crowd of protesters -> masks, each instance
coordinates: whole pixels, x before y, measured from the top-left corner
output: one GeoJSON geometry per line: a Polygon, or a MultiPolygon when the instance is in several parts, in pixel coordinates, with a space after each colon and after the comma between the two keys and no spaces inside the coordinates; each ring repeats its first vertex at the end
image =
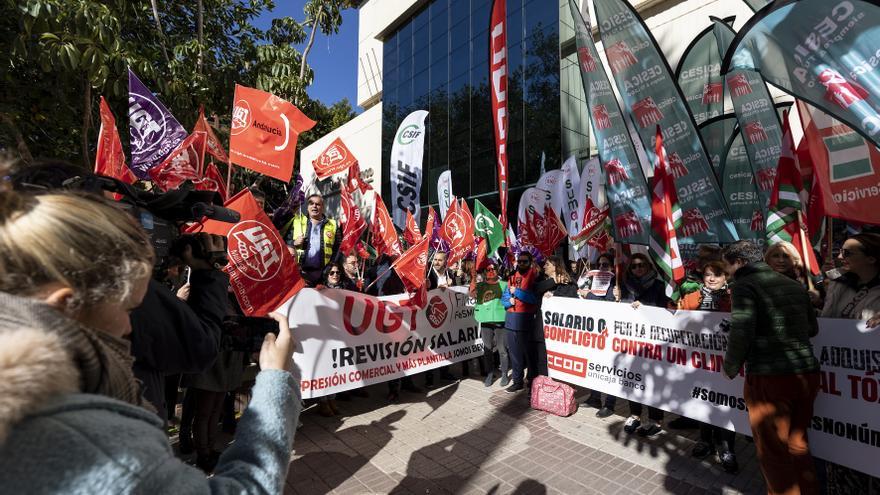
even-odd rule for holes
{"type": "MultiPolygon", "coordinates": [[[[281,492],[302,404],[297,383],[290,374],[292,342],[286,316],[273,315],[280,325],[278,336],[269,333],[258,356],[225,344],[227,327],[241,311],[229,290],[228,278],[219,268],[184,251],[162,281],[153,276],[154,255],[148,238],[130,217],[101,196],[60,192],[51,177],[64,172],[58,165],[44,178],[32,169],[0,193],[0,486],[21,494],[52,485],[47,491],[193,491],[200,490],[281,492]],[[221,426],[236,439],[222,454],[217,449],[221,426]],[[253,380],[244,414],[235,393],[253,380]],[[167,427],[178,426],[178,451],[171,450],[167,427]],[[195,452],[195,468],[176,459],[195,452]],[[38,192],[22,186],[42,183],[38,192]]],[[[758,457],[769,492],[781,493],[796,485],[804,493],[817,493],[820,481],[852,494],[877,481],[841,466],[821,462],[819,470],[809,453],[807,430],[819,385],[819,368],[809,339],[818,334],[817,316],[865,320],[870,328],[880,324],[880,234],[860,233],[845,240],[836,258],[822,266],[827,278],[812,278],[795,247],[782,241],[765,250],[743,241],[724,247],[703,245],[676,302],[670,299],[649,255],[612,251],[567,265],[561,256],[538,257],[527,249],[474,266],[472,259],[450,266],[443,250],[432,251],[425,281],[429,290],[468,285],[484,345],[477,366],[487,389],[497,383],[509,393],[529,393],[531,380],[548,373],[540,306],[549,297],[577,298],[683,310],[731,312],[730,331],[723,372],[732,379],[745,367],[745,396],[758,457]]],[[[359,255],[339,252],[342,230],[338,221],[326,215],[323,196],[314,194],[305,199],[305,213],[294,213],[278,226],[309,287],[355,291],[381,296],[405,292],[386,255],[367,265],[359,255]]],[[[700,459],[715,454],[725,471],[737,472],[735,433],[679,417],[677,427],[700,428],[692,455],[700,459]]],[[[397,401],[402,391],[417,394],[438,384],[471,376],[470,361],[463,361],[458,377],[449,366],[387,382],[387,400],[397,401]]],[[[663,410],[629,400],[623,432],[651,438],[665,430],[663,410]]],[[[337,401],[367,396],[365,389],[317,399],[314,410],[323,417],[344,414],[337,401]]],[[[616,414],[617,397],[589,390],[583,405],[596,408],[599,419],[616,414]]],[[[200,234],[199,241],[207,251],[223,250],[223,239],[200,234]]]]}

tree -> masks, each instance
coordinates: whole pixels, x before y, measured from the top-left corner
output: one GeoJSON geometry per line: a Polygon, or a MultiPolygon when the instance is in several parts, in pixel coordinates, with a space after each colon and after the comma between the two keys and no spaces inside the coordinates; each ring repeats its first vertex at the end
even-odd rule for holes
{"type": "MultiPolygon", "coordinates": [[[[320,29],[323,34],[327,35],[336,34],[342,23],[342,10],[348,7],[356,7],[359,2],[352,0],[310,0],[304,8],[306,15],[305,25],[310,25],[310,32],[307,44],[303,50],[302,59],[306,61],[313,45],[317,30],[320,29]]],[[[302,80],[305,74],[305,64],[301,64],[300,69],[299,78],[302,80]]]]}

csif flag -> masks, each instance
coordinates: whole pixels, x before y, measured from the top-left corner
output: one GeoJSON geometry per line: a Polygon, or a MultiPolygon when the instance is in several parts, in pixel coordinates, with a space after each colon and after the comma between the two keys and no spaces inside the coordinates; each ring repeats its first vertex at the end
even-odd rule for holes
{"type": "Polygon", "coordinates": [[[312,128],[316,124],[291,103],[269,93],[236,84],[232,114],[230,136],[230,157],[232,162],[246,168],[282,181],[286,183],[291,180],[296,151],[296,145],[299,134],[312,128]]]}
{"type": "Polygon", "coordinates": [[[193,129],[193,133],[198,132],[205,132],[207,141],[206,152],[218,160],[224,163],[229,163],[229,158],[222,144],[207,121],[204,112],[204,107],[200,105],[199,113],[199,117],[193,129]]]}
{"type": "Polygon", "coordinates": [[[292,297],[304,286],[297,264],[279,233],[263,210],[258,204],[249,189],[245,188],[225,203],[225,206],[240,213],[240,221],[235,224],[209,220],[189,229],[188,233],[203,232],[227,236],[228,262],[224,270],[230,277],[230,285],[243,312],[248,316],[264,316],[275,310],[292,297]]]}
{"type": "Polygon", "coordinates": [[[424,110],[417,110],[406,116],[399,126],[392,142],[390,171],[391,185],[392,217],[395,225],[402,229],[405,228],[406,216],[406,211],[411,211],[418,222],[420,214],[420,194],[422,182],[422,165],[424,153],[425,121],[429,113],[424,110]]]}
{"type": "Polygon", "coordinates": [[[188,133],[164,105],[140,80],[130,68],[128,74],[130,146],[132,155],[131,168],[136,175],[143,179],[147,179],[149,170],[160,163],[186,139],[188,133]]]}
{"type": "Polygon", "coordinates": [[[657,159],[657,163],[652,180],[652,203],[651,236],[649,253],[664,280],[666,288],[665,292],[667,296],[677,300],[677,284],[685,278],[685,272],[675,230],[682,225],[682,215],[678,203],[677,196],[672,174],[669,169],[666,152],[659,126],[657,125],[655,143],[655,155],[657,159]]]}
{"type": "Polygon", "coordinates": [[[499,197],[501,208],[500,221],[503,226],[507,227],[508,173],[507,136],[508,132],[508,100],[507,96],[508,86],[507,27],[506,0],[494,0],[492,5],[489,30],[490,40],[490,85],[492,116],[495,140],[496,162],[496,171],[499,197]]]}
{"type": "Polygon", "coordinates": [[[496,216],[477,199],[475,199],[474,218],[474,234],[487,240],[489,251],[493,253],[500,247],[505,244],[505,232],[503,226],[496,216]]]}
{"type": "Polygon", "coordinates": [[[392,258],[396,258],[402,254],[402,248],[396,231],[394,225],[381,197],[376,196],[371,231],[374,246],[378,255],[387,255],[392,258]]]}
{"type": "Polygon", "coordinates": [[[340,190],[342,219],[341,224],[343,228],[343,236],[340,245],[340,251],[346,257],[354,249],[367,225],[360,209],[348,191],[344,188],[340,190]]]}
{"type": "Polygon", "coordinates": [[[337,137],[312,163],[316,175],[319,180],[325,179],[333,175],[347,170],[358,161],[344,143],[341,138],[337,137]]]}
{"type": "Polygon", "coordinates": [[[149,176],[155,185],[164,191],[178,188],[184,181],[189,180],[196,182],[202,179],[198,172],[202,167],[206,146],[206,134],[202,132],[195,132],[189,136],[159,165],[149,170],[149,176]]]}
{"type": "Polygon", "coordinates": [[[98,136],[94,173],[100,175],[114,178],[131,185],[138,180],[126,165],[125,158],[115,119],[103,96],[101,96],[99,101],[101,125],[98,136]]]}

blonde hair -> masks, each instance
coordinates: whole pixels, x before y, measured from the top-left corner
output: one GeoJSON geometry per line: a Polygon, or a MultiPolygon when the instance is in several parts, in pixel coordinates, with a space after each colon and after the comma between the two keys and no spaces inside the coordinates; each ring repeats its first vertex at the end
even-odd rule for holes
{"type": "Polygon", "coordinates": [[[57,193],[31,196],[10,192],[0,192],[0,291],[27,296],[34,294],[47,284],[59,283],[74,290],[69,309],[74,310],[107,301],[121,301],[128,297],[136,282],[152,273],[153,251],[147,235],[131,217],[102,197],[57,193]]]}
{"type": "Polygon", "coordinates": [[[785,241],[779,241],[768,248],[764,255],[764,261],[769,264],[771,257],[779,251],[783,252],[791,259],[794,266],[795,274],[799,276],[803,273],[804,264],[800,254],[792,243],[785,241]]]}

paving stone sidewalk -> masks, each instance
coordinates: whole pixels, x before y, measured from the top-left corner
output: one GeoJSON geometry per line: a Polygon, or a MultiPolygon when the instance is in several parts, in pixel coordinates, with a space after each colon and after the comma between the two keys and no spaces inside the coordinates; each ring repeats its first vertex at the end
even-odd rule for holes
{"type": "Polygon", "coordinates": [[[399,402],[388,404],[386,384],[369,387],[370,397],[338,402],[343,415],[332,418],[320,417],[312,407],[302,413],[285,494],[361,494],[365,493],[420,494],[613,494],[617,493],[652,494],[765,493],[752,443],[738,435],[736,451],[740,467],[739,474],[724,473],[714,456],[700,462],[689,455],[699,431],[668,429],[651,440],[622,432],[627,401],[620,401],[615,415],[604,419],[595,418],[595,409],[582,407],[571,417],[561,418],[530,409],[525,393],[507,394],[497,383],[490,389],[484,388],[481,378],[474,376],[421,394],[402,392],[399,402]]]}

